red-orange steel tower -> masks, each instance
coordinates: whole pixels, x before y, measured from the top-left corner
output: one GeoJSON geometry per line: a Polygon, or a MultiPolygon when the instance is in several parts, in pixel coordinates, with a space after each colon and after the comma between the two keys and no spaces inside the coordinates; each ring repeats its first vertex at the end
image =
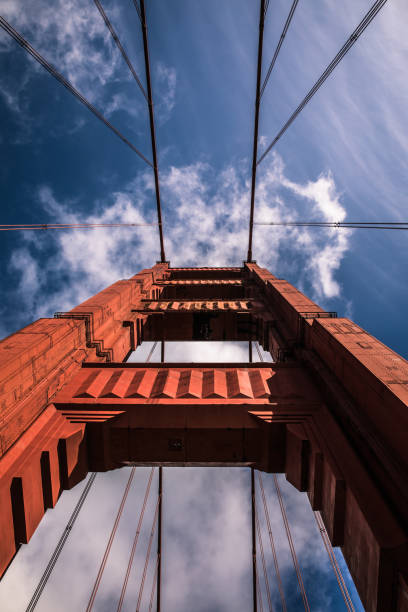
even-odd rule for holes
{"type": "Polygon", "coordinates": [[[217,465],[246,464],[268,472],[282,472],[298,490],[307,491],[313,509],[320,510],[332,544],[341,547],[367,611],[408,611],[408,552],[406,526],[408,522],[407,436],[408,426],[408,362],[351,321],[323,310],[286,281],[251,262],[240,268],[172,268],[163,262],[126,280],[119,281],[67,313],[57,313],[53,319],[41,319],[0,342],[0,456],[0,574],[5,571],[20,543],[28,542],[47,508],[53,507],[63,489],[71,488],[90,471],[106,471],[128,462],[217,465]],[[210,364],[147,364],[125,363],[126,358],[142,340],[256,340],[274,357],[274,363],[210,364]]]}

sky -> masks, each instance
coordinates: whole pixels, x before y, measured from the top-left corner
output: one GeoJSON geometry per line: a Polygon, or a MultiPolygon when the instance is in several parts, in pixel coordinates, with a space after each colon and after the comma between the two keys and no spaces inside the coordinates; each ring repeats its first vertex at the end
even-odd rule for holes
{"type": "MultiPolygon", "coordinates": [[[[148,0],[147,11],[166,253],[172,265],[239,265],[246,258],[259,7],[255,0],[148,0]]],[[[406,76],[408,6],[404,0],[390,0],[265,160],[258,167],[255,221],[406,221],[408,83],[406,76]]],[[[154,176],[149,167],[1,30],[0,35],[0,139],[1,223],[96,222],[155,222],[154,176]]],[[[408,262],[405,233],[384,231],[254,227],[254,259],[279,277],[289,280],[321,306],[353,320],[406,358],[408,352],[406,267],[408,262]]],[[[0,337],[5,337],[35,319],[66,310],[120,278],[126,278],[155,263],[159,256],[157,227],[109,230],[4,232],[0,244],[1,288],[0,337]]],[[[30,3],[14,0],[0,0],[0,12],[17,30],[150,159],[151,155],[147,107],[93,2],[75,0],[38,0],[30,3]]],[[[371,0],[300,0],[261,104],[259,151],[263,151],[371,6],[371,0]]],[[[103,0],[103,5],[143,83],[144,79],[142,37],[132,0],[103,0]]],[[[270,1],[264,36],[264,75],[280,35],[291,3],[287,0],[270,1]]],[[[97,477],[113,483],[114,474],[97,477]]]]}

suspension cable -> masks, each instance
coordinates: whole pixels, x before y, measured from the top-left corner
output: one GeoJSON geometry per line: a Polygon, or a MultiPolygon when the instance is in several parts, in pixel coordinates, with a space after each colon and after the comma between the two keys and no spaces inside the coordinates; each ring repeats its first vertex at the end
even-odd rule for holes
{"type": "Polygon", "coordinates": [[[287,612],[286,602],[279,567],[276,551],[270,519],[268,508],[266,500],[263,482],[262,477],[260,472],[258,470],[258,476],[261,492],[263,504],[268,530],[270,543],[273,556],[275,570],[277,578],[282,607],[283,612],[287,612]]]}
{"type": "Polygon", "coordinates": [[[140,21],[142,24],[142,17],[140,9],[138,2],[138,0],[133,0],[134,5],[138,15],[140,21]]]}
{"type": "Polygon", "coordinates": [[[265,13],[265,0],[260,0],[259,34],[258,41],[257,74],[256,84],[255,107],[253,142],[252,169],[251,184],[250,216],[249,225],[249,235],[247,261],[252,262],[252,245],[253,233],[254,213],[255,199],[256,179],[258,144],[259,118],[260,98],[260,90],[262,67],[263,37],[265,13]]]}
{"type": "Polygon", "coordinates": [[[140,14],[143,40],[145,67],[148,102],[151,142],[153,161],[153,167],[155,187],[157,213],[159,232],[161,262],[166,262],[164,245],[162,219],[160,192],[158,168],[154,115],[151,81],[147,29],[146,18],[144,0],[140,0],[140,14]]]}
{"type": "Polygon", "coordinates": [[[259,606],[260,612],[263,612],[263,602],[262,593],[260,587],[259,574],[257,568],[256,571],[256,576],[257,594],[258,592],[257,599],[258,603],[259,601],[259,606]]]}
{"type": "Polygon", "coordinates": [[[269,7],[270,0],[266,0],[265,3],[264,16],[265,18],[269,7]]]}
{"type": "Polygon", "coordinates": [[[263,362],[264,360],[263,356],[262,356],[258,340],[255,344],[256,348],[259,358],[260,362],[263,362]]]}
{"type": "Polygon", "coordinates": [[[259,159],[257,165],[261,163],[266,156],[271,150],[311,99],[332,72],[340,62],[371,22],[388,0],[376,0],[368,12],[337,54],[327,67],[320,77],[278,133],[259,159]]]}
{"type": "Polygon", "coordinates": [[[276,474],[273,474],[274,483],[278,498],[282,516],[292,557],[298,581],[299,586],[303,601],[304,607],[306,612],[310,612],[310,608],[305,590],[300,567],[298,561],[294,546],[289,524],[287,517],[285,508],[282,496],[276,474]]]}
{"type": "Polygon", "coordinates": [[[148,545],[143,573],[139,591],[137,603],[136,608],[136,612],[140,612],[140,608],[144,587],[147,570],[148,565],[150,558],[151,549],[158,515],[160,499],[160,497],[158,497],[156,505],[155,510],[151,531],[148,543],[148,545]]]}
{"type": "Polygon", "coordinates": [[[106,25],[110,32],[113,39],[122,55],[122,56],[129,68],[129,69],[147,102],[147,95],[141,82],[132,64],[121,43],[113,27],[102,6],[99,0],[93,0],[100,13],[106,25]]]}
{"type": "Polygon", "coordinates": [[[134,557],[142,524],[145,511],[155,468],[153,467],[151,470],[146,488],[145,494],[134,538],[126,572],[124,580],[122,587],[119,601],[117,609],[117,612],[120,612],[122,608],[127,586],[134,557]]]}
{"type": "Polygon", "coordinates": [[[332,228],[357,229],[368,229],[403,230],[408,230],[408,222],[322,222],[255,222],[254,225],[271,226],[296,227],[309,227],[332,228]]]}
{"type": "Polygon", "coordinates": [[[95,599],[101,580],[112,545],[125,504],[135,472],[136,467],[133,467],[130,474],[115,520],[99,569],[91,595],[85,612],[90,612],[93,606],[95,599]]]}
{"type": "MultiPolygon", "coordinates": [[[[251,515],[252,537],[252,567],[253,589],[253,612],[257,612],[257,593],[260,592],[259,585],[259,581],[257,569],[256,554],[256,538],[255,519],[256,509],[255,486],[254,469],[255,468],[251,467],[251,515]]],[[[261,602],[261,612],[262,610],[262,598],[260,598],[261,602]]]]}
{"type": "Polygon", "coordinates": [[[71,93],[83,104],[101,121],[111,130],[147,164],[152,167],[152,163],[115,127],[97,110],[95,106],[90,103],[81,93],[38,52],[0,15],[0,26],[22,47],[39,63],[67,89],[71,93]]]}
{"type": "Polygon", "coordinates": [[[150,362],[150,360],[157,346],[157,341],[155,341],[146,359],[146,363],[150,362]]]}
{"type": "Polygon", "coordinates": [[[104,228],[127,227],[145,227],[156,226],[158,223],[71,223],[73,224],[67,223],[46,223],[42,224],[13,224],[15,225],[7,224],[0,225],[0,231],[16,231],[39,230],[64,229],[89,229],[104,228]]]}
{"type": "Polygon", "coordinates": [[[330,560],[331,564],[346,606],[348,611],[349,612],[356,612],[353,604],[341,571],[339,566],[332,546],[325,527],[322,519],[320,513],[316,511],[314,514],[322,539],[330,560]]]}
{"type": "Polygon", "coordinates": [[[66,541],[72,530],[74,524],[96,477],[96,473],[94,471],[90,476],[76,504],[74,509],[60,538],[35,591],[26,609],[26,612],[32,612],[35,608],[42,593],[51,574],[66,541]]]}
{"type": "Polygon", "coordinates": [[[291,7],[289,14],[286,21],[281,35],[270,64],[265,78],[261,88],[260,95],[261,99],[269,79],[274,66],[282,45],[290,24],[296,8],[299,0],[294,0],[291,7]]]}
{"type": "Polygon", "coordinates": [[[161,606],[161,572],[162,550],[162,522],[163,500],[163,469],[161,465],[159,468],[159,477],[158,490],[159,502],[158,525],[157,554],[157,567],[156,571],[157,581],[157,604],[156,608],[157,612],[160,612],[161,606]]]}
{"type": "MultiPolygon", "coordinates": [[[[155,571],[154,573],[152,585],[150,597],[149,604],[148,612],[152,612],[154,597],[154,596],[156,589],[156,585],[157,581],[158,573],[159,558],[157,558],[155,566],[155,571]]],[[[157,606],[157,611],[159,612],[160,608],[158,607],[157,606]]]]}
{"type": "Polygon", "coordinates": [[[259,548],[260,546],[261,559],[263,568],[263,572],[268,602],[269,612],[273,612],[273,608],[271,598],[269,582],[266,565],[263,545],[261,532],[258,514],[256,511],[255,515],[256,521],[256,526],[258,538],[259,548]]]}

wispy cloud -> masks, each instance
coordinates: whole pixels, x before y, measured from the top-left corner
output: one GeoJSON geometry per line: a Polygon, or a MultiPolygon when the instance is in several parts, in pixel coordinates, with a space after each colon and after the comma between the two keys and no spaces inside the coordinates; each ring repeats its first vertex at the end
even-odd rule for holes
{"type": "MultiPolygon", "coordinates": [[[[26,232],[23,245],[14,251],[9,267],[21,277],[18,292],[31,310],[26,316],[48,316],[53,311],[71,307],[119,278],[131,276],[139,269],[153,264],[158,248],[158,227],[144,228],[81,230],[47,232],[47,245],[52,245],[55,255],[45,260],[41,247],[44,242],[44,234],[26,232]]],[[[173,265],[239,265],[244,258],[248,235],[249,185],[241,180],[234,167],[226,167],[218,177],[209,164],[198,163],[189,166],[168,168],[162,172],[161,185],[165,216],[165,236],[167,255],[173,265]]],[[[307,228],[284,228],[256,227],[254,250],[258,263],[274,271],[279,265],[280,275],[288,273],[301,284],[311,286],[314,299],[329,299],[340,295],[341,289],[335,275],[350,245],[350,232],[341,230],[311,230],[307,228]]],[[[286,179],[284,164],[279,156],[274,155],[259,177],[256,216],[259,221],[295,220],[299,217],[296,208],[302,206],[309,211],[309,217],[326,220],[343,219],[345,212],[331,174],[322,175],[304,185],[286,179]]],[[[94,203],[88,214],[75,212],[75,201],[58,201],[49,185],[38,189],[38,201],[44,212],[56,222],[118,223],[143,223],[156,221],[153,207],[154,189],[151,173],[141,175],[123,190],[94,203]]]]}
{"type": "MultiPolygon", "coordinates": [[[[139,116],[143,100],[139,92],[132,100],[125,92],[115,93],[111,86],[119,83],[123,86],[133,79],[99,13],[93,3],[83,3],[76,0],[55,0],[51,11],[48,0],[39,0],[34,3],[28,3],[22,11],[20,3],[8,0],[0,0],[0,10],[2,15],[52,64],[88,99],[108,115],[118,110],[124,111],[133,117],[139,116]]],[[[33,112],[30,105],[29,89],[43,69],[30,58],[20,67],[18,80],[14,81],[9,73],[1,83],[2,95],[10,110],[14,112],[18,121],[25,126],[29,123],[33,112]]],[[[174,105],[175,72],[160,63],[159,82],[166,91],[163,105],[169,115],[174,105]]],[[[16,44],[1,29],[0,36],[0,53],[7,54],[15,51],[16,44]]],[[[120,22],[123,18],[120,8],[114,7],[109,10],[109,15],[112,19],[120,22]]],[[[141,75],[143,66],[138,66],[139,56],[132,60],[137,70],[141,75]]],[[[75,119],[76,130],[79,124],[75,119]]],[[[134,22],[137,26],[137,15],[134,22]]]]}
{"type": "Polygon", "coordinates": [[[156,111],[156,117],[159,123],[162,124],[168,120],[175,105],[176,99],[176,92],[177,76],[175,68],[167,66],[162,62],[158,62],[156,65],[155,74],[155,99],[157,102],[155,107],[156,111]]]}

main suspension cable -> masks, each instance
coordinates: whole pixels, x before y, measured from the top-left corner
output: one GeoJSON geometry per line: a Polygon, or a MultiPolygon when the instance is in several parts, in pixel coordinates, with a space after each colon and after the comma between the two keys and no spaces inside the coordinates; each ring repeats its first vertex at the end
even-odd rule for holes
{"type": "Polygon", "coordinates": [[[162,220],[160,191],[156,142],[155,128],[154,113],[151,82],[149,53],[148,42],[146,18],[144,0],[140,0],[140,16],[143,38],[146,79],[148,101],[151,142],[153,161],[153,167],[155,187],[157,214],[159,231],[160,249],[160,262],[166,262],[164,245],[162,220]]]}
{"type": "Polygon", "coordinates": [[[265,78],[261,88],[260,95],[261,99],[269,79],[274,66],[282,45],[290,24],[292,19],[299,0],[293,0],[293,2],[288,16],[286,21],[281,35],[270,64],[265,78]]]}
{"type": "Polygon", "coordinates": [[[255,222],[254,225],[271,226],[294,227],[306,227],[329,228],[358,229],[370,229],[403,230],[408,230],[408,222],[255,222]]]}
{"type": "Polygon", "coordinates": [[[322,539],[330,560],[331,565],[347,608],[348,612],[356,612],[353,604],[341,571],[337,561],[336,557],[321,516],[319,512],[314,512],[314,514],[322,539]]]}
{"type": "Polygon", "coordinates": [[[307,104],[350,49],[388,0],[376,0],[376,1],[357,27],[334,58],[330,63],[317,81],[278,133],[259,159],[256,164],[259,165],[300,113],[307,104]]]}
{"type": "Polygon", "coordinates": [[[100,13],[106,25],[110,32],[113,39],[122,55],[122,56],[129,68],[129,69],[147,102],[148,100],[147,95],[143,86],[132,64],[121,43],[113,27],[102,6],[99,0],[93,0],[100,13]]]}
{"type": "Polygon", "coordinates": [[[86,612],[90,612],[93,606],[95,599],[107,561],[120,520],[135,472],[136,467],[133,467],[124,491],[123,495],[115,520],[99,569],[95,582],[86,610],[86,612]]]}
{"type": "Polygon", "coordinates": [[[247,259],[248,263],[252,261],[252,246],[253,234],[254,212],[255,200],[256,178],[257,165],[258,143],[259,119],[260,97],[260,90],[262,67],[263,38],[265,14],[265,0],[260,0],[259,34],[258,39],[257,73],[256,85],[255,108],[253,143],[252,168],[251,183],[250,215],[249,226],[249,235],[247,259]]]}
{"type": "Polygon", "coordinates": [[[287,612],[286,602],[279,567],[276,551],[270,519],[268,508],[266,500],[263,482],[262,477],[260,472],[258,470],[258,478],[260,486],[264,510],[265,515],[267,524],[269,537],[273,556],[275,570],[277,578],[282,607],[283,612],[287,612]]]}
{"type": "Polygon", "coordinates": [[[72,530],[74,524],[96,477],[96,473],[92,472],[82,492],[68,521],[63,533],[58,542],[45,570],[33,595],[26,609],[26,612],[32,612],[35,608],[42,593],[57,561],[66,541],[72,530]]]}
{"type": "Polygon", "coordinates": [[[283,499],[280,489],[276,474],[273,474],[274,483],[278,498],[282,516],[290,549],[291,554],[296,573],[300,591],[303,601],[304,607],[306,612],[310,612],[310,608],[305,590],[300,567],[298,561],[293,541],[289,524],[287,517],[283,499]]]}
{"type": "Polygon", "coordinates": [[[0,26],[22,47],[39,63],[67,89],[71,93],[83,104],[101,121],[111,130],[144,161],[152,168],[152,163],[115,127],[97,110],[95,106],[88,101],[81,93],[38,52],[0,15],[0,26]]]}
{"type": "Polygon", "coordinates": [[[126,591],[131,569],[137,545],[145,511],[148,499],[152,481],[153,476],[155,468],[153,467],[151,470],[147,484],[144,498],[134,538],[126,572],[124,580],[121,591],[120,598],[118,603],[117,612],[121,612],[126,591]]]}
{"type": "Polygon", "coordinates": [[[157,223],[70,223],[63,223],[59,224],[55,223],[45,223],[43,224],[6,224],[0,225],[0,231],[16,231],[39,230],[64,229],[88,229],[105,228],[128,227],[146,227],[157,226],[157,223]]]}

